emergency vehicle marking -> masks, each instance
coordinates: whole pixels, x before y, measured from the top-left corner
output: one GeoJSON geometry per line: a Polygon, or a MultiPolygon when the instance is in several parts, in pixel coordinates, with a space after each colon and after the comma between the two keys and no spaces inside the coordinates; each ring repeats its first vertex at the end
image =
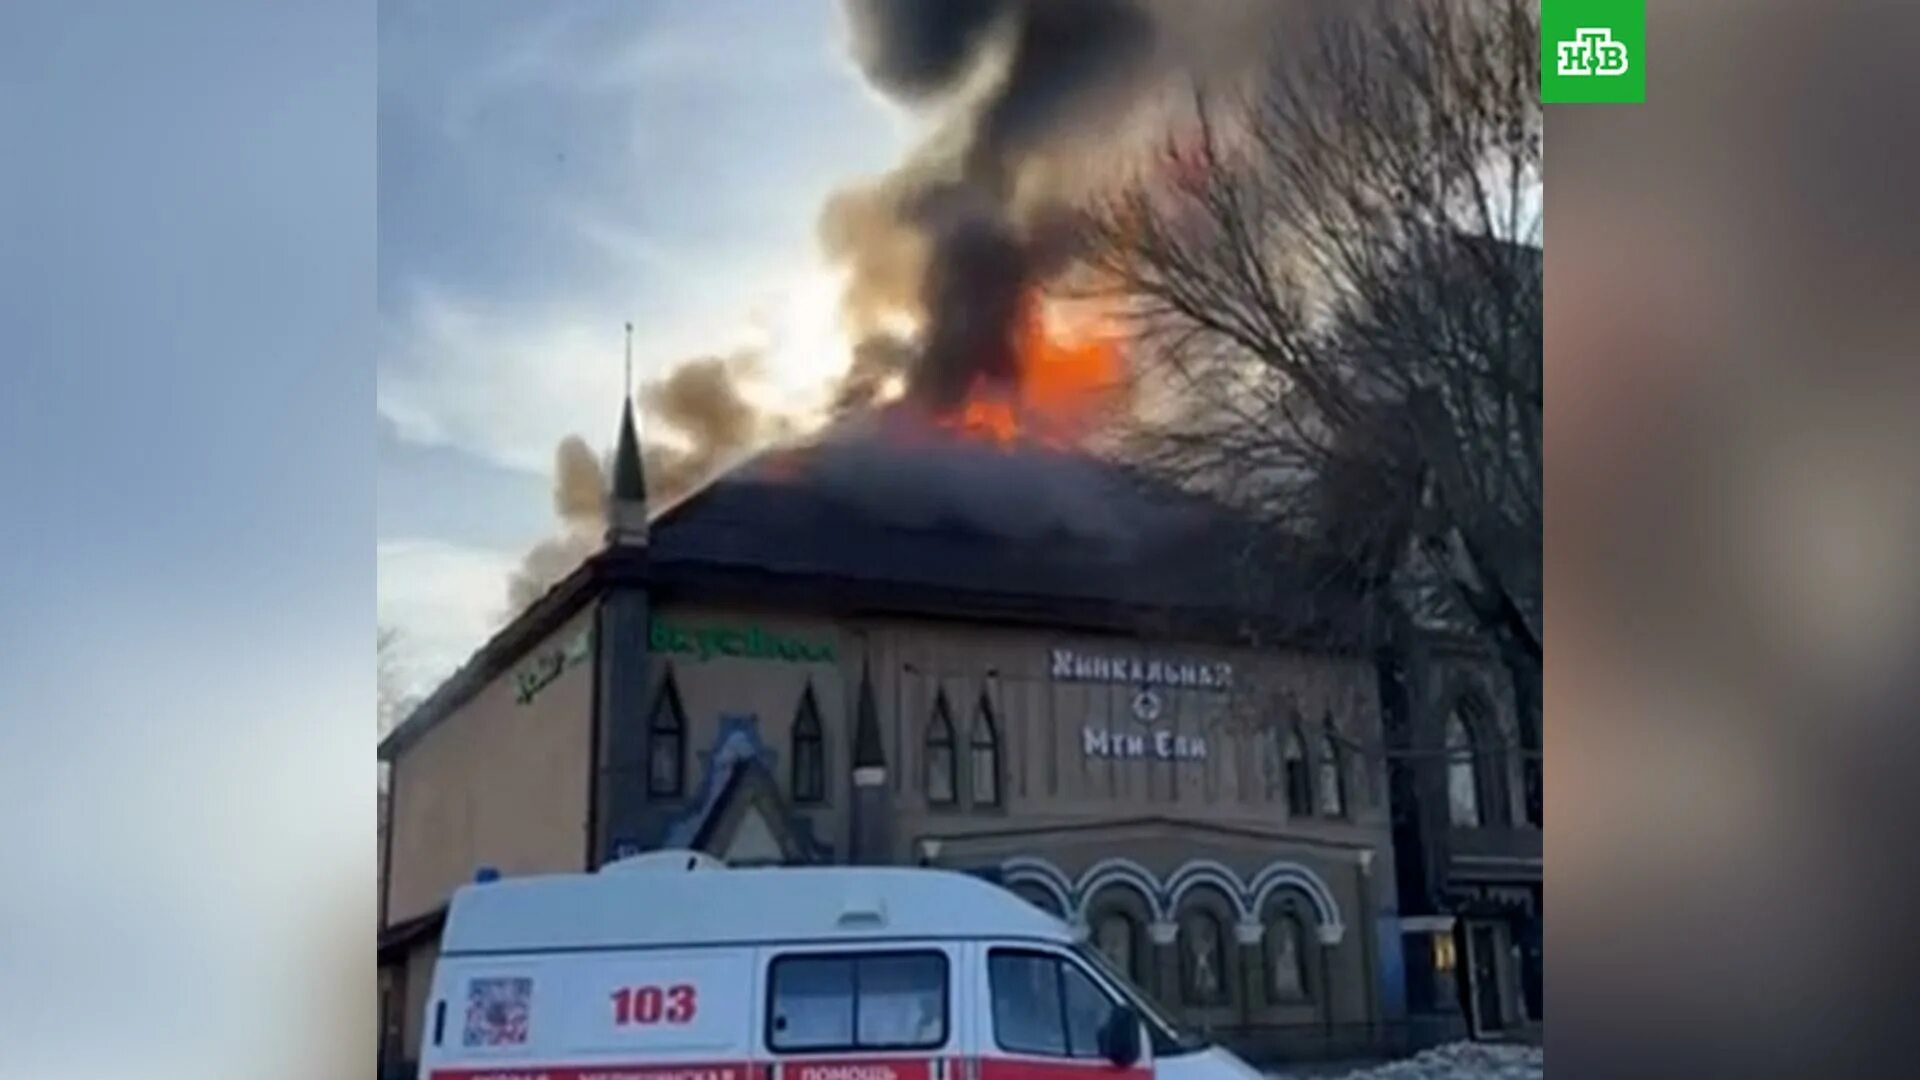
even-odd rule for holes
{"type": "Polygon", "coordinates": [[[677,984],[664,989],[658,986],[622,987],[610,993],[614,1008],[616,1026],[659,1023],[663,1020],[670,1024],[684,1024],[693,1020],[697,1007],[697,989],[691,984],[677,984]]]}
{"type": "Polygon", "coordinates": [[[932,1063],[929,1059],[912,1058],[891,1060],[862,1059],[834,1061],[787,1061],[781,1071],[790,1080],[930,1080],[932,1063]]]}
{"type": "Polygon", "coordinates": [[[596,1065],[529,1068],[523,1065],[504,1068],[438,1069],[431,1074],[431,1080],[760,1080],[760,1068],[751,1064],[673,1065],[596,1065]]]}
{"type": "Polygon", "coordinates": [[[527,1042],[533,980],[523,977],[492,977],[469,979],[462,1045],[471,1048],[523,1045],[527,1042]]]}

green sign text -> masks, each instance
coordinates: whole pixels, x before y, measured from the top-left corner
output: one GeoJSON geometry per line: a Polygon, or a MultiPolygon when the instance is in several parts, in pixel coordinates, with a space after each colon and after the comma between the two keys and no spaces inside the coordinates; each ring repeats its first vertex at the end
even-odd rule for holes
{"type": "Polygon", "coordinates": [[[651,626],[649,646],[654,653],[695,656],[703,662],[718,657],[828,663],[835,661],[835,650],[830,642],[817,642],[782,635],[755,625],[687,627],[656,619],[651,626]]]}

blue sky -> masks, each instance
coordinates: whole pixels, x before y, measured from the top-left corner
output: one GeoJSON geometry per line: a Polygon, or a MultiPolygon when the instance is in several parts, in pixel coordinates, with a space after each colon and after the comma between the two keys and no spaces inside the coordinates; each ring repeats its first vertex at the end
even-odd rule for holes
{"type": "Polygon", "coordinates": [[[621,323],[634,321],[637,379],[692,356],[755,342],[771,350],[778,393],[803,397],[831,369],[833,286],[814,249],[816,210],[833,187],[896,161],[912,137],[913,125],[864,87],[845,55],[836,0],[517,3],[510,0],[384,2],[379,18],[377,454],[380,617],[403,631],[410,680],[423,689],[461,660],[502,618],[506,576],[524,550],[553,530],[547,483],[554,444],[572,432],[603,448],[610,441],[621,387],[621,323]]]}

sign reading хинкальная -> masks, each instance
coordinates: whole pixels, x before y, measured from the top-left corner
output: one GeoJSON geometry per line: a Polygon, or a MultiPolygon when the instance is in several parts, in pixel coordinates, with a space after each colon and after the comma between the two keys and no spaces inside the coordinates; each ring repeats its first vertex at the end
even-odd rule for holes
{"type": "Polygon", "coordinates": [[[832,642],[780,634],[752,624],[743,626],[726,624],[691,627],[656,618],[650,627],[649,648],[656,653],[691,656],[705,662],[716,657],[775,660],[804,663],[832,663],[836,656],[832,642]]]}

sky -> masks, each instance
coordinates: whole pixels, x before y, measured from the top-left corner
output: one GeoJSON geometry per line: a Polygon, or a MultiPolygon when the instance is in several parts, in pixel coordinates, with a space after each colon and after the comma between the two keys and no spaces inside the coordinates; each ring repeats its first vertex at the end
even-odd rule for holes
{"type": "Polygon", "coordinates": [[[789,406],[816,393],[846,359],[835,321],[836,284],[814,247],[817,208],[835,186],[888,167],[913,139],[913,123],[866,89],[846,56],[837,0],[669,0],[642,4],[601,0],[542,6],[503,0],[382,3],[379,14],[378,155],[377,527],[380,619],[401,632],[401,672],[412,691],[428,691],[503,622],[507,577],[523,552],[555,529],[549,493],[554,445],[574,433],[603,450],[611,443],[622,389],[622,323],[633,322],[636,383],[695,356],[756,344],[769,354],[768,380],[789,406]]]}

